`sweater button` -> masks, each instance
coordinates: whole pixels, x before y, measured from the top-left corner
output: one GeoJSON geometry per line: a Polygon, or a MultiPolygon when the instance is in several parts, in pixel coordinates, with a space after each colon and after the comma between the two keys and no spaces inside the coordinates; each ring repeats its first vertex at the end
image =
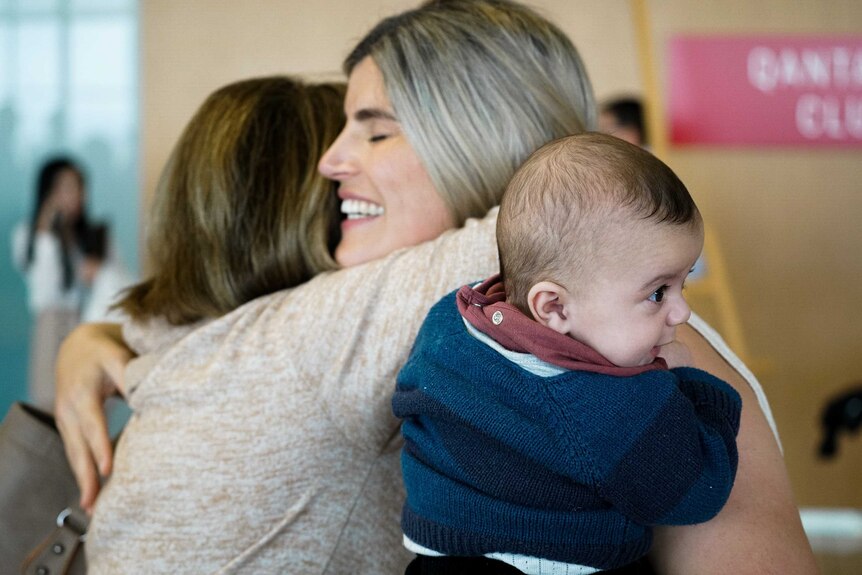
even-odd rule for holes
{"type": "Polygon", "coordinates": [[[501,311],[497,310],[492,315],[491,319],[494,325],[500,325],[503,321],[503,314],[501,311]]]}

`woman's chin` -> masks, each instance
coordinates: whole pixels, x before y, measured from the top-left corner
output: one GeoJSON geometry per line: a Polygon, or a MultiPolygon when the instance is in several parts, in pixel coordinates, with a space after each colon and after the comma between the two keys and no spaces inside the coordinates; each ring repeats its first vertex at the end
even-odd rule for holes
{"type": "Polygon", "coordinates": [[[350,267],[366,263],[381,258],[391,251],[386,249],[385,245],[381,242],[370,241],[357,231],[346,231],[342,230],[342,239],[336,247],[334,255],[336,262],[343,268],[350,267]]]}

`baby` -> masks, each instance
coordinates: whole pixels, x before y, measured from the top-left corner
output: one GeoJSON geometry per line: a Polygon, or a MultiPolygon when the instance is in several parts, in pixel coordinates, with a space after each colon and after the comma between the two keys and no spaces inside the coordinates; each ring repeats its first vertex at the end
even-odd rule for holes
{"type": "Polygon", "coordinates": [[[401,515],[405,546],[418,554],[407,573],[464,572],[551,574],[587,574],[601,571],[633,573],[652,544],[652,525],[680,525],[707,521],[720,511],[731,491],[737,467],[736,437],[741,409],[740,396],[730,385],[702,371],[686,367],[669,369],[660,353],[691,314],[683,294],[684,282],[703,247],[703,222],[694,201],[673,171],[649,152],[611,136],[589,133],[557,140],[539,149],[518,169],[506,190],[499,213],[497,230],[502,274],[450,294],[432,308],[418,336],[411,357],[399,375],[393,404],[405,441],[401,462],[408,496],[401,515]]]}

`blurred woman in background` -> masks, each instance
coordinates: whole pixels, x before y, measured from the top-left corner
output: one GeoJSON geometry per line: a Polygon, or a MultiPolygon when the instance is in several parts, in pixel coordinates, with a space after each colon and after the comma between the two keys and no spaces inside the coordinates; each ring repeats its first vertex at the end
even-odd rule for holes
{"type": "Polygon", "coordinates": [[[13,261],[25,278],[28,292],[28,306],[34,318],[30,347],[29,396],[31,402],[44,409],[52,409],[54,393],[54,361],[62,339],[82,320],[93,321],[106,318],[111,297],[128,282],[127,275],[113,258],[107,244],[107,226],[91,224],[87,214],[86,179],[83,168],[70,157],[59,156],[50,159],[43,164],[38,173],[33,213],[29,222],[21,222],[13,232],[13,261]]]}

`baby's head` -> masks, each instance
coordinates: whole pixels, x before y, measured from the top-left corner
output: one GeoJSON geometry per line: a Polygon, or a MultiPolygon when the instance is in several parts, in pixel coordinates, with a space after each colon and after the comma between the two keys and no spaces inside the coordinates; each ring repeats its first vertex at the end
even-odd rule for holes
{"type": "Polygon", "coordinates": [[[587,133],[559,139],[540,148],[519,168],[508,185],[501,204],[497,228],[501,270],[505,284],[507,300],[545,326],[584,342],[618,366],[644,365],[653,361],[661,346],[674,340],[676,326],[686,321],[691,312],[682,295],[684,281],[700,253],[703,245],[703,227],[700,213],[684,185],[671,169],[649,152],[609,135],[587,133]]]}

